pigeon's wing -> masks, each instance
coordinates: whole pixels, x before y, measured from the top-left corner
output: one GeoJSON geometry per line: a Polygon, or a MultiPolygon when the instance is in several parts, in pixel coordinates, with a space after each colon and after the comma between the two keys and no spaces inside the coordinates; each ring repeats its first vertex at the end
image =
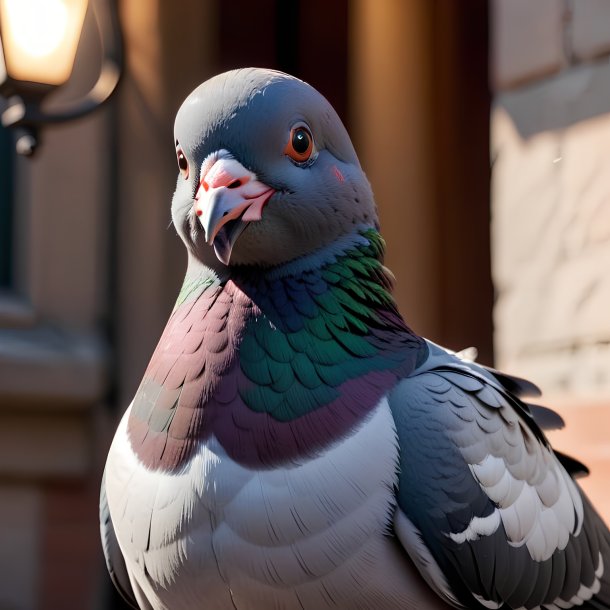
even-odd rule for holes
{"type": "MultiPolygon", "coordinates": [[[[476,357],[476,351],[473,347],[456,354],[476,376],[485,375],[497,384],[498,382],[502,389],[514,398],[524,399],[530,397],[539,397],[541,393],[540,389],[530,381],[504,373],[487,366],[475,364],[472,354],[476,357]]],[[[565,428],[565,422],[559,413],[545,406],[528,402],[518,401],[518,409],[523,417],[533,419],[535,426],[543,430],[558,430],[565,428]]],[[[554,450],[555,455],[570,475],[574,478],[580,478],[589,475],[589,469],[581,462],[573,457],[554,450]]],[[[439,348],[441,352],[452,353],[429,342],[432,348],[439,348]]]]}
{"type": "Polygon", "coordinates": [[[527,407],[486,372],[432,345],[428,360],[408,378],[402,380],[390,395],[390,404],[396,425],[400,450],[398,505],[394,523],[396,534],[430,585],[455,606],[495,608],[568,608],[578,605],[589,608],[610,608],[610,534],[548,444],[527,407]]]}
{"type": "Polygon", "coordinates": [[[107,501],[105,485],[105,473],[102,479],[100,498],[100,529],[102,545],[107,568],[111,579],[114,585],[127,604],[135,610],[139,610],[132,588],[124,560],[117,541],[107,501]]]}

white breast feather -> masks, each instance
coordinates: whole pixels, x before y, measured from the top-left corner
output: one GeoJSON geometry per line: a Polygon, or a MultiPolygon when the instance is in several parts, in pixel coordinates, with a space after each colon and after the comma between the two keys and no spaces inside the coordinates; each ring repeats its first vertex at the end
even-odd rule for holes
{"type": "MultiPolygon", "coordinates": [[[[387,400],[383,398],[368,420],[348,438],[331,447],[318,457],[284,468],[265,470],[248,469],[231,460],[214,438],[203,444],[182,471],[176,474],[149,471],[132,452],[126,432],[127,415],[123,418],[110,451],[106,471],[108,500],[117,536],[129,570],[149,597],[164,596],[179,577],[180,601],[172,599],[172,608],[185,608],[203,594],[210,599],[217,593],[221,602],[230,584],[234,596],[242,583],[256,582],[263,591],[267,587],[281,589],[288,607],[302,603],[288,587],[302,587],[306,596],[308,583],[324,577],[333,586],[333,575],[342,565],[362,569],[372,561],[378,539],[388,528],[394,505],[393,487],[396,482],[397,449],[394,425],[387,400]]],[[[337,584],[336,596],[344,595],[337,584]]],[[[350,583],[344,574],[340,582],[350,583]]]]}

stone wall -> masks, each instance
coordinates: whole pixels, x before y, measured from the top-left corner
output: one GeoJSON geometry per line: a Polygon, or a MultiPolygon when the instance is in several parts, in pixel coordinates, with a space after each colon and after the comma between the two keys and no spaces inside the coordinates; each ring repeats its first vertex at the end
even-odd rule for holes
{"type": "Polygon", "coordinates": [[[496,364],[501,368],[534,379],[547,394],[606,401],[610,394],[610,2],[599,0],[494,0],[492,14],[491,82],[495,92],[492,116],[492,219],[493,273],[497,296],[494,318],[496,364]]]}

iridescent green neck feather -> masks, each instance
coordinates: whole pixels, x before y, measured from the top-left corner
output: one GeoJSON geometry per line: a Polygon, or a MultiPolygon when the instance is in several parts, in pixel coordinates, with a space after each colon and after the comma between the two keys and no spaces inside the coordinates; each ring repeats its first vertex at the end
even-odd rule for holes
{"type": "Polygon", "coordinates": [[[313,452],[341,437],[361,421],[400,377],[408,374],[425,355],[425,343],[404,324],[391,295],[391,279],[383,264],[383,240],[375,230],[362,231],[345,247],[336,247],[314,257],[271,270],[238,267],[224,283],[211,274],[188,275],[168,325],[152,360],[132,408],[132,443],[143,459],[150,465],[174,468],[187,458],[196,441],[214,434],[234,458],[246,463],[275,463],[313,452]]]}

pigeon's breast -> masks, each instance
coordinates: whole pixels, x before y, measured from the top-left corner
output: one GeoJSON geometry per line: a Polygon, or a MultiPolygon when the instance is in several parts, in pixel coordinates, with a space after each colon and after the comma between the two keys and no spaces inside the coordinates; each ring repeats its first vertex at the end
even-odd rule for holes
{"type": "MultiPolygon", "coordinates": [[[[203,599],[210,600],[210,607],[226,608],[326,608],[332,599],[347,602],[358,590],[354,577],[361,573],[363,589],[374,565],[382,566],[388,538],[384,536],[393,512],[397,456],[394,424],[385,397],[358,429],[316,457],[281,468],[263,470],[246,468],[231,459],[214,436],[202,443],[189,462],[178,472],[149,471],[133,454],[126,434],[126,415],[117,432],[107,463],[107,487],[109,504],[118,539],[129,570],[155,607],[186,608],[198,607],[203,599]]],[[[357,594],[366,600],[365,590],[357,594]]]]}

